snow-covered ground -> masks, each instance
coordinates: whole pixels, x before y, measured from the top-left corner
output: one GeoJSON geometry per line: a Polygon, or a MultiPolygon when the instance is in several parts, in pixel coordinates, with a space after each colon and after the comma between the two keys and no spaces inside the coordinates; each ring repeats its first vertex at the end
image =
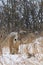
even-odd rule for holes
{"type": "Polygon", "coordinates": [[[43,65],[43,60],[41,60],[41,61],[36,58],[37,57],[26,58],[25,56],[21,55],[17,54],[19,55],[8,55],[0,56],[0,65],[43,65]]]}
{"type": "MultiPolygon", "coordinates": [[[[36,56],[30,56],[32,57],[28,58],[29,57],[23,54],[16,54],[12,55],[8,53],[6,54],[2,54],[0,57],[0,65],[43,65],[43,52],[42,54],[43,50],[43,37],[41,37],[37,39],[33,42],[37,45],[38,49],[37,47],[38,51],[39,52],[34,55],[36,56]],[[42,43],[42,47],[41,45],[42,43]],[[41,50],[42,48],[42,52],[41,50]]],[[[35,51],[35,50],[34,49],[34,51],[35,51]]]]}

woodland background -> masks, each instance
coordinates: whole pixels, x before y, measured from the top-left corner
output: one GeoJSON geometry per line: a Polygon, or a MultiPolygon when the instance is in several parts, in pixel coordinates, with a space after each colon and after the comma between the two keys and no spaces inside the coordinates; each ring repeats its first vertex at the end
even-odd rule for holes
{"type": "Polygon", "coordinates": [[[38,31],[39,32],[43,31],[43,0],[0,0],[0,40],[1,40],[5,39],[7,35],[11,32],[15,31],[19,32],[21,30],[25,30],[27,32],[33,32],[38,31]]]}

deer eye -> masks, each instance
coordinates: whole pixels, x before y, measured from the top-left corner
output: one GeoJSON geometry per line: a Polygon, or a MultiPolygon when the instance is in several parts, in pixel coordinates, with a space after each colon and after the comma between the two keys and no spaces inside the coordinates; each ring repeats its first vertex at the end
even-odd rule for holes
{"type": "Polygon", "coordinates": [[[16,39],[15,40],[16,42],[16,39]]]}

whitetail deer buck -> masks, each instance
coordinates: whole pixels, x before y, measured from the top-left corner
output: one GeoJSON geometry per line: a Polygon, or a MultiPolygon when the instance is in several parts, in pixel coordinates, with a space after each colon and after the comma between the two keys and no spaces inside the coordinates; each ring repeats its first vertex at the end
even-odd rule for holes
{"type": "MultiPolygon", "coordinates": [[[[1,45],[2,47],[2,52],[6,54],[7,53],[12,53],[10,54],[18,53],[18,49],[20,44],[22,43],[20,37],[21,36],[20,33],[16,32],[11,32],[3,42],[1,45]],[[7,49],[8,49],[8,50],[7,51],[7,49]]],[[[22,31],[21,35],[23,33],[22,31]]]]}
{"type": "Polygon", "coordinates": [[[20,41],[18,39],[18,33],[17,32],[13,32],[11,33],[10,33],[1,45],[2,47],[2,52],[3,54],[10,53],[12,54],[17,53],[19,44],[20,44],[20,41]]]}

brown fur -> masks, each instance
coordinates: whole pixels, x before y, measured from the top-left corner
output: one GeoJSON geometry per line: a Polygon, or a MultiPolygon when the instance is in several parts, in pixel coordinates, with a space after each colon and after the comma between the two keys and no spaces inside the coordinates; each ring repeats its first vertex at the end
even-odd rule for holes
{"type": "MultiPolygon", "coordinates": [[[[4,47],[9,47],[10,49],[10,53],[12,54],[17,53],[20,42],[19,40],[16,40],[16,43],[14,44],[13,40],[15,37],[16,36],[12,36],[8,35],[8,36],[1,45],[2,45],[2,49],[4,47]]],[[[14,39],[14,41],[15,41],[15,40],[14,39]]]]}
{"type": "MultiPolygon", "coordinates": [[[[10,52],[11,54],[18,53],[18,49],[20,44],[28,44],[32,43],[35,38],[36,40],[36,36],[32,33],[26,34],[20,33],[22,34],[18,34],[18,39],[17,39],[15,44],[14,45],[13,39],[15,42],[15,36],[13,35],[14,36],[8,35],[7,37],[1,45],[3,49],[4,46],[5,47],[9,47],[10,48],[10,52]]],[[[43,42],[43,41],[42,40],[42,42],[43,42]]]]}

